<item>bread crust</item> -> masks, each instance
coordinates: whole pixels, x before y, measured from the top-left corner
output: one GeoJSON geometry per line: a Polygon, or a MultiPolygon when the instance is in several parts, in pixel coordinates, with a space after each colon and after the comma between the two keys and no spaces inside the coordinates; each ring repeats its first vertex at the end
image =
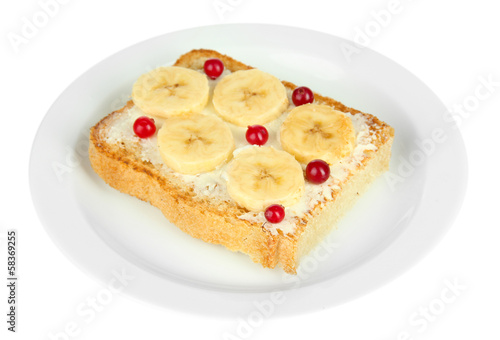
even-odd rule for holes
{"type": "MultiPolygon", "coordinates": [[[[89,157],[92,167],[99,176],[113,188],[147,202],[160,209],[167,219],[189,235],[209,243],[220,244],[233,251],[239,251],[249,255],[254,262],[259,263],[264,267],[273,268],[279,263],[285,272],[295,275],[300,257],[306,253],[313,247],[308,240],[314,238],[314,233],[327,234],[337,220],[354,204],[355,198],[361,193],[346,195],[354,189],[363,191],[373,179],[388,168],[391,146],[394,135],[393,128],[372,115],[350,108],[331,98],[314,93],[315,101],[328,105],[347,113],[364,115],[370,130],[374,137],[373,144],[377,147],[376,151],[365,151],[366,156],[356,170],[349,173],[345,186],[335,192],[333,198],[323,205],[317,204],[310,214],[300,220],[293,234],[284,234],[280,232],[274,235],[260,223],[252,222],[238,218],[247,211],[233,202],[215,202],[197,196],[192,189],[173,176],[166,176],[152,164],[139,158],[134,147],[123,144],[111,144],[106,141],[106,133],[116,119],[134,105],[131,100],[122,108],[101,119],[90,131],[89,157]],[[318,223],[322,216],[330,216],[331,222],[327,228],[318,223]],[[367,184],[360,187],[356,184],[360,181],[367,184]]],[[[201,70],[206,59],[213,58],[220,58],[227,69],[233,72],[253,68],[213,50],[199,49],[183,54],[174,65],[201,70]]],[[[283,80],[283,85],[292,91],[298,86],[283,80]]]]}

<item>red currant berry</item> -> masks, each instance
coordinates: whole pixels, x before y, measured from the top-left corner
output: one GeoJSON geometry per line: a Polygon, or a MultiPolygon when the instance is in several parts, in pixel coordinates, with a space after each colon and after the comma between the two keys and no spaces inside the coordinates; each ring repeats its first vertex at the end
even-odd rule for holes
{"type": "Polygon", "coordinates": [[[264,126],[258,125],[251,125],[253,126],[248,126],[248,128],[246,132],[246,139],[249,144],[262,146],[263,145],[267,142],[269,135],[267,130],[264,126]]]}
{"type": "Polygon", "coordinates": [[[311,103],[314,101],[314,95],[312,91],[309,88],[305,87],[298,87],[293,91],[292,96],[292,100],[295,106],[299,106],[304,104],[311,103]]]}
{"type": "Polygon", "coordinates": [[[204,64],[204,70],[208,77],[212,79],[215,79],[219,77],[222,73],[224,69],[224,66],[221,60],[215,58],[213,59],[207,59],[204,64]]]}
{"type": "Polygon", "coordinates": [[[137,118],[135,122],[134,121],[133,129],[136,135],[141,138],[147,138],[153,136],[156,130],[156,127],[153,119],[145,116],[140,116],[142,117],[137,118]]]}
{"type": "Polygon", "coordinates": [[[306,177],[309,182],[316,184],[320,184],[325,182],[329,178],[330,174],[330,169],[329,164],[319,158],[308,163],[306,170],[306,177]]]}
{"type": "Polygon", "coordinates": [[[269,206],[265,211],[265,218],[271,223],[278,223],[282,221],[284,219],[285,215],[285,211],[283,206],[276,204],[269,206]]]}

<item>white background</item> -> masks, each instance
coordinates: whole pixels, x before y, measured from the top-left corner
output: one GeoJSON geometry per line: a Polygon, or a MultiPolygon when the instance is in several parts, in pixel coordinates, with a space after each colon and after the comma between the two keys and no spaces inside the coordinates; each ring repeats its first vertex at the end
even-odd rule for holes
{"type": "MultiPolygon", "coordinates": [[[[30,196],[28,178],[29,155],[37,128],[52,103],[71,82],[96,63],[117,51],[148,38],[189,27],[226,23],[274,23],[314,29],[353,40],[359,30],[364,30],[374,18],[372,13],[388,8],[390,0],[338,2],[308,1],[220,0],[230,7],[221,17],[214,8],[214,0],[182,1],[70,1],[62,6],[46,25],[16,51],[7,38],[9,32],[20,34],[24,17],[30,19],[42,9],[36,0],[2,2],[0,9],[2,62],[0,83],[3,107],[2,122],[0,126],[2,203],[0,216],[1,244],[0,334],[10,339],[49,339],[48,333],[61,333],[69,323],[78,322],[79,335],[69,339],[222,339],[225,332],[235,334],[239,318],[217,318],[186,314],[153,306],[120,294],[114,294],[111,302],[88,323],[82,323],[76,313],[77,306],[98,294],[104,288],[66,259],[47,236],[35,213],[30,196]],[[7,293],[5,275],[5,231],[11,228],[19,229],[19,295],[18,334],[6,332],[7,293]]],[[[469,184],[463,206],[453,226],[441,243],[415,266],[397,279],[374,292],[343,305],[318,312],[286,318],[268,318],[248,336],[253,339],[278,338],[381,339],[444,339],[499,338],[500,298],[498,197],[498,169],[494,165],[499,119],[500,89],[497,85],[488,99],[480,100],[477,108],[459,122],[469,157],[469,184]],[[409,318],[427,308],[438,305],[447,282],[458,282],[464,289],[436,315],[430,315],[425,328],[412,324],[409,318]]],[[[500,81],[500,56],[498,12],[489,0],[461,1],[401,0],[401,12],[393,15],[389,23],[370,39],[369,46],[405,67],[426,83],[448,107],[464,103],[474,95],[482,77],[500,81]]]]}

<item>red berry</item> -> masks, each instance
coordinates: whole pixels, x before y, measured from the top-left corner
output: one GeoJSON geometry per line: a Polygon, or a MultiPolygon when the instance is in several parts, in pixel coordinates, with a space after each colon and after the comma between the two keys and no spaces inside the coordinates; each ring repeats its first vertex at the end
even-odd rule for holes
{"type": "Polygon", "coordinates": [[[207,59],[204,64],[204,70],[208,77],[212,79],[215,79],[219,77],[222,73],[224,69],[224,66],[221,60],[215,58],[213,59],[207,59]]]}
{"type": "Polygon", "coordinates": [[[253,126],[248,126],[248,128],[246,132],[246,138],[249,144],[256,145],[262,146],[267,142],[269,135],[267,130],[264,126],[258,125],[251,125],[253,126]]]}
{"type": "Polygon", "coordinates": [[[325,182],[329,178],[330,174],[330,169],[329,164],[319,158],[308,163],[306,170],[306,176],[307,180],[315,184],[320,184],[325,182]]]}
{"type": "Polygon", "coordinates": [[[283,206],[276,204],[269,206],[265,211],[265,218],[271,223],[278,223],[282,221],[284,219],[285,215],[285,211],[283,206]]]}
{"type": "Polygon", "coordinates": [[[292,100],[295,106],[299,106],[304,104],[311,103],[314,101],[314,95],[312,91],[309,88],[305,87],[298,87],[293,91],[292,96],[292,100]]]}
{"type": "Polygon", "coordinates": [[[142,117],[137,118],[135,122],[134,121],[133,129],[136,135],[141,138],[147,138],[153,136],[156,130],[156,127],[153,119],[145,116],[140,116],[142,117]]]}

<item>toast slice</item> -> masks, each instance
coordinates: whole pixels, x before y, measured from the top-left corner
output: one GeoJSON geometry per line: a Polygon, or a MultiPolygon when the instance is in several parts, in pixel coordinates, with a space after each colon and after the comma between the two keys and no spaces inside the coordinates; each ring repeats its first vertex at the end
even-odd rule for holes
{"type": "MultiPolygon", "coordinates": [[[[356,147],[352,155],[344,159],[342,169],[331,169],[334,180],[316,186],[307,197],[307,210],[288,219],[286,223],[270,224],[264,219],[262,213],[251,212],[240,206],[224,192],[223,179],[217,178],[211,184],[195,176],[185,176],[177,173],[163,164],[154,140],[140,140],[134,136],[131,126],[137,117],[144,114],[131,100],[122,108],[109,114],[91,128],[90,135],[89,155],[92,167],[99,176],[113,188],[147,202],[160,209],[167,219],[189,235],[210,243],[222,245],[231,250],[248,254],[253,261],[269,268],[274,268],[279,264],[286,273],[295,274],[302,256],[310,252],[333,229],[337,222],[376,178],[388,169],[394,133],[393,128],[372,115],[350,108],[333,99],[314,93],[314,103],[327,105],[350,116],[356,128],[356,147]]],[[[174,65],[203,72],[204,62],[210,58],[217,58],[222,61],[227,72],[252,69],[252,67],[212,50],[200,49],[183,54],[174,65]]],[[[281,81],[287,90],[289,98],[296,85],[286,81],[281,81]]],[[[287,115],[293,104],[282,114],[287,115]]]]}

